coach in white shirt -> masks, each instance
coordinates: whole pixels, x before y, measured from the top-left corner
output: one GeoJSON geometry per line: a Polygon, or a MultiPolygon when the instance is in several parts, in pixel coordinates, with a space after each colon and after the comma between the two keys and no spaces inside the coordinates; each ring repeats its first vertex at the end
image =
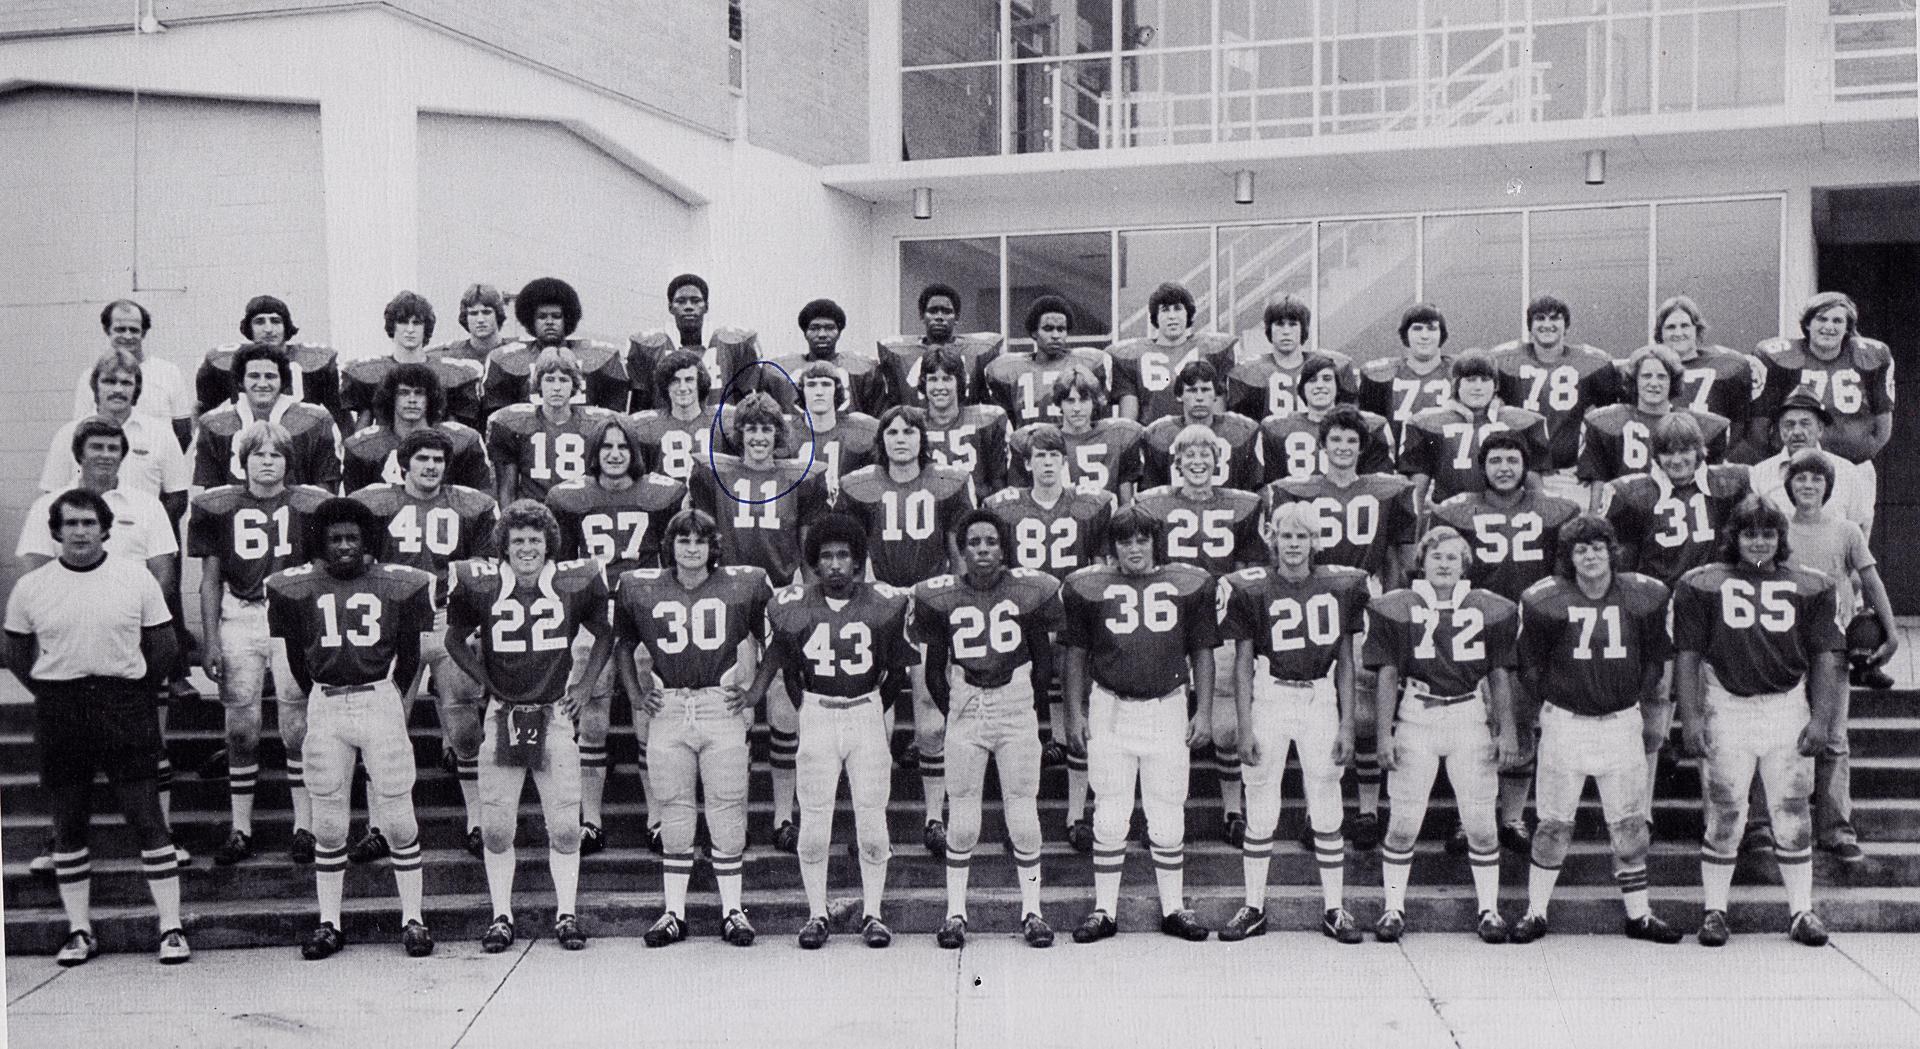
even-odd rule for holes
{"type": "MultiPolygon", "coordinates": [[[[100,417],[122,428],[128,442],[128,453],[119,470],[119,488],[150,494],[160,499],[173,519],[183,512],[191,475],[190,466],[172,430],[162,418],[140,412],[147,393],[141,361],[130,351],[116,348],[106,352],[96,362],[86,380],[93,396],[93,410],[87,415],[100,417]]],[[[38,483],[42,492],[60,492],[76,486],[79,470],[71,445],[78,418],[54,432],[38,483]]]]}
{"type": "MultiPolygon", "coordinates": [[[[153,416],[169,425],[180,449],[184,450],[190,441],[196,403],[193,391],[180,367],[167,359],[147,357],[144,348],[144,341],[151,327],[151,314],[140,304],[127,298],[109,303],[101,312],[100,321],[112,349],[125,350],[133,355],[142,374],[144,392],[137,409],[140,414],[153,416]]],[[[83,373],[76,384],[72,417],[78,419],[93,413],[96,399],[87,374],[83,373]]]]}
{"type": "Polygon", "coordinates": [[[1827,504],[1828,512],[1855,523],[1870,538],[1875,509],[1870,489],[1860,476],[1860,468],[1843,457],[1823,449],[1821,443],[1825,428],[1832,424],[1831,416],[1818,399],[1804,391],[1795,391],[1782,402],[1776,413],[1775,428],[1782,448],[1780,452],[1754,465],[1749,476],[1755,493],[1772,502],[1791,518],[1795,510],[1786,489],[1788,464],[1795,454],[1808,449],[1817,450],[1834,469],[1834,485],[1827,504]]]}
{"type": "MultiPolygon", "coordinates": [[[[127,560],[148,564],[164,589],[172,576],[172,566],[179,549],[165,512],[156,496],[119,486],[119,470],[126,455],[127,439],[122,428],[106,420],[91,417],[77,424],[70,447],[81,469],[76,486],[103,495],[116,520],[106,541],[106,551],[127,560]]],[[[57,495],[47,492],[30,507],[14,553],[30,571],[59,556],[59,545],[42,525],[57,495]]]]}

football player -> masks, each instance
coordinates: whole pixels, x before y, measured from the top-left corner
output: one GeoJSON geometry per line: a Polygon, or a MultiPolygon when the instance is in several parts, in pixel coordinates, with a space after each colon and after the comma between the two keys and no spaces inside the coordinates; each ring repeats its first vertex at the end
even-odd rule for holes
{"type": "Polygon", "coordinates": [[[402,291],[389,301],[384,310],[384,325],[394,348],[389,355],[356,359],[343,368],[341,399],[343,407],[355,416],[359,428],[371,425],[376,417],[374,410],[377,392],[395,367],[411,364],[428,368],[440,381],[445,403],[445,414],[459,419],[478,418],[481,412],[481,391],[482,365],[472,360],[427,349],[437,321],[431,303],[412,291],[402,291]]]}
{"type": "MultiPolygon", "coordinates": [[[[523,332],[523,340],[499,347],[488,355],[483,380],[484,409],[490,418],[502,408],[527,402],[542,403],[548,399],[541,387],[540,362],[550,350],[569,350],[581,377],[570,396],[571,403],[622,412],[627,406],[629,382],[618,348],[612,344],[573,336],[583,314],[579,296],[567,282],[547,276],[530,281],[513,299],[513,312],[523,332]]],[[[523,492],[522,497],[539,498],[523,492]]]]}
{"type": "Polygon", "coordinates": [[[249,343],[272,347],[289,363],[282,391],[297,401],[315,405],[330,415],[341,432],[351,429],[351,418],[340,403],[340,371],[335,351],[326,345],[291,341],[299,332],[284,301],[272,296],[259,294],[248,301],[239,325],[242,342],[219,345],[206,354],[195,375],[197,412],[202,416],[245,395],[242,373],[234,371],[233,360],[249,343]]]}
{"type": "Polygon", "coordinates": [[[1389,823],[1381,848],[1385,905],[1374,931],[1379,942],[1397,942],[1406,930],[1405,901],[1417,835],[1424,820],[1434,780],[1444,762],[1469,841],[1469,857],[1479,915],[1477,933],[1486,944],[1505,943],[1509,929],[1498,910],[1500,850],[1496,828],[1497,771],[1523,756],[1513,713],[1510,681],[1519,616],[1515,603],[1472,585],[1464,577],[1473,557],[1467,539],[1450,526],[1438,525],[1424,535],[1415,553],[1422,577],[1371,602],[1363,662],[1375,671],[1379,762],[1388,775],[1389,823]]]}
{"type": "Polygon", "coordinates": [[[1625,400],[1622,376],[1612,359],[1603,351],[1589,345],[1568,343],[1565,338],[1571,326],[1571,307],[1552,295],[1539,295],[1528,305],[1526,315],[1528,338],[1497,346],[1492,354],[1499,376],[1499,394],[1501,402],[1544,417],[1549,454],[1536,464],[1548,492],[1583,506],[1589,503],[1587,488],[1576,476],[1581,419],[1590,411],[1625,400]]]}
{"type": "Polygon", "coordinates": [[[1385,417],[1390,427],[1397,448],[1406,424],[1417,414],[1441,406],[1452,392],[1448,373],[1451,357],[1440,352],[1449,338],[1445,317],[1437,307],[1423,302],[1407,308],[1398,325],[1399,339],[1405,349],[1404,354],[1367,361],[1361,367],[1358,403],[1363,410],[1385,417]]]}
{"type": "Polygon", "coordinates": [[[1262,482],[1261,447],[1262,426],[1244,416],[1219,410],[1221,381],[1213,364],[1206,360],[1196,360],[1182,366],[1172,383],[1177,409],[1152,421],[1147,427],[1142,447],[1143,455],[1142,483],[1149,487],[1170,484],[1173,480],[1171,446],[1176,436],[1191,425],[1209,430],[1225,447],[1228,453],[1217,466],[1213,485],[1255,492],[1262,482]]]}
{"type": "Polygon", "coordinates": [[[662,392],[656,373],[660,359],[680,349],[694,353],[707,377],[702,389],[702,404],[713,405],[730,387],[736,396],[762,388],[767,376],[751,364],[761,359],[756,335],[752,330],[722,326],[715,328],[710,339],[704,333],[710,297],[708,283],[697,274],[685,273],[675,276],[667,286],[667,303],[676,331],[654,330],[630,336],[626,370],[633,384],[631,411],[666,408],[657,395],[662,392]]]}
{"type": "Polygon", "coordinates": [[[234,437],[249,423],[260,420],[274,421],[288,431],[293,441],[288,470],[288,483],[310,484],[335,492],[341,482],[340,439],[334,418],[322,407],[300,401],[286,392],[292,385],[294,373],[282,350],[259,343],[243,346],[230,355],[233,387],[240,391],[238,397],[203,414],[199,421],[193,477],[194,486],[208,488],[246,481],[244,466],[232,453],[234,437]]]}
{"type": "Polygon", "coordinates": [[[660,357],[655,369],[655,408],[634,415],[634,429],[648,467],[684,484],[690,482],[694,468],[707,462],[713,437],[715,410],[708,403],[712,381],[695,350],[671,350],[660,357]]]}
{"type": "Polygon", "coordinates": [[[1070,748],[1086,755],[1094,794],[1094,850],[1095,908],[1072,933],[1076,943],[1090,943],[1115,935],[1120,885],[1137,780],[1144,809],[1165,934],[1192,941],[1205,940],[1211,933],[1185,905],[1183,890],[1185,819],[1190,749],[1207,745],[1213,720],[1214,650],[1218,643],[1214,580],[1202,568],[1164,562],[1165,533],[1161,521],[1131,505],[1115,514],[1107,535],[1114,564],[1093,564],[1070,575],[1062,588],[1066,619],[1059,638],[1066,651],[1064,677],[1070,748]],[[1190,682],[1197,709],[1189,719],[1187,701],[1190,682]]]}
{"type": "MultiPolygon", "coordinates": [[[[496,504],[488,493],[444,481],[452,441],[439,431],[430,429],[411,432],[399,445],[404,480],[399,484],[376,483],[353,494],[352,498],[369,508],[383,533],[378,560],[425,570],[436,581],[432,597],[432,618],[419,641],[420,664],[431,673],[436,710],[464,801],[468,850],[478,856],[483,836],[481,797],[478,784],[479,753],[483,739],[481,694],[476,683],[462,672],[447,637],[448,568],[453,562],[492,553],[489,545],[495,536],[496,504]]],[[[367,862],[387,854],[390,846],[376,821],[351,850],[354,862],[367,862]]],[[[411,686],[404,692],[409,701],[417,694],[411,686]]]]}
{"type": "MultiPolygon", "coordinates": [[[[1161,523],[1165,538],[1164,557],[1169,562],[1198,566],[1217,579],[1238,568],[1263,561],[1267,552],[1260,536],[1260,498],[1250,492],[1214,485],[1223,456],[1220,439],[1204,426],[1187,426],[1175,437],[1170,451],[1179,474],[1177,483],[1142,491],[1133,505],[1161,523]]],[[[1240,848],[1245,830],[1237,742],[1237,722],[1233,711],[1223,703],[1202,706],[1213,718],[1209,731],[1223,814],[1223,841],[1240,848]]],[[[1214,679],[1230,679],[1234,655],[1229,646],[1220,645],[1214,653],[1214,679]]]]}
{"type": "Polygon", "coordinates": [[[1220,931],[1221,940],[1231,942],[1265,934],[1268,876],[1288,751],[1294,748],[1300,761],[1324,903],[1322,933],[1344,944],[1360,943],[1362,931],[1343,904],[1345,850],[1340,779],[1354,749],[1355,668],[1354,639],[1362,631],[1368,598],[1367,574],[1355,568],[1313,564],[1322,529],[1313,503],[1282,503],[1266,520],[1272,567],[1249,567],[1227,576],[1221,636],[1235,642],[1234,688],[1239,758],[1244,771],[1248,817],[1242,846],[1246,902],[1220,931]]]}
{"type": "Polygon", "coordinates": [[[1859,311],[1852,298],[1840,292],[1823,292],[1810,297],[1800,315],[1801,338],[1769,340],[1762,344],[1761,357],[1767,369],[1766,404],[1779,404],[1795,390],[1807,389],[1828,409],[1834,421],[1825,434],[1825,447],[1858,465],[1867,505],[1877,503],[1877,474],[1873,459],[1890,441],[1896,393],[1894,358],[1886,343],[1859,334],[1859,311]]]}
{"type": "Polygon", "coordinates": [[[1607,483],[1624,474],[1649,470],[1651,456],[1648,444],[1653,425],[1669,413],[1678,412],[1693,416],[1704,437],[1707,463],[1718,463],[1726,456],[1730,427],[1726,418],[1676,405],[1683,369],[1677,356],[1664,346],[1652,345],[1634,352],[1625,365],[1628,400],[1588,412],[1580,422],[1579,459],[1575,475],[1590,488],[1589,511],[1598,512],[1604,501],[1607,483]]]}
{"type": "Polygon", "coordinates": [[[517,400],[493,412],[488,421],[487,444],[496,477],[496,499],[504,506],[520,498],[542,500],[551,486],[584,476],[586,469],[586,442],[615,414],[604,408],[579,403],[575,398],[586,382],[580,361],[566,348],[544,350],[531,368],[539,400],[535,404],[517,400]]]}
{"type": "Polygon", "coordinates": [[[951,822],[946,841],[948,916],[935,936],[939,947],[953,950],[964,945],[968,923],[966,904],[970,861],[980,835],[982,795],[989,757],[997,770],[1007,834],[1020,887],[1023,937],[1031,947],[1051,947],[1054,933],[1041,914],[1041,839],[1037,806],[1041,761],[1035,699],[1053,673],[1052,635],[1064,619],[1059,582],[1041,570],[1008,566],[1014,535],[1007,522],[991,510],[977,507],[961,516],[953,534],[965,568],[957,575],[940,575],[914,586],[911,633],[925,646],[927,688],[946,721],[945,751],[951,770],[951,822]]]}
{"type": "Polygon", "coordinates": [[[1001,354],[983,369],[987,397],[1004,410],[1015,428],[1039,421],[1057,421],[1060,409],[1051,402],[1056,380],[1074,365],[1085,367],[1110,386],[1111,360],[1103,350],[1070,346],[1069,339],[1076,322],[1074,310],[1064,298],[1045,294],[1034,301],[1026,313],[1025,330],[1034,343],[1032,352],[1001,354]]]}
{"type": "MultiPolygon", "coordinates": [[[[841,514],[828,514],[808,528],[805,554],[817,581],[793,586],[779,593],[768,611],[769,648],[747,692],[747,706],[757,706],[773,677],[786,669],[800,688],[797,755],[800,822],[798,854],[810,915],[797,937],[803,949],[817,949],[827,942],[827,874],[836,793],[844,769],[853,806],[863,893],[862,939],[870,948],[888,947],[893,936],[880,917],[890,851],[886,811],[891,791],[891,764],[883,708],[885,695],[905,689],[887,683],[919,663],[919,654],[906,636],[911,594],[882,582],[864,583],[868,537],[858,521],[841,514]]],[[[897,406],[888,413],[919,410],[897,406]]]]}
{"type": "Polygon", "coordinates": [[[445,648],[455,664],[487,696],[479,774],[486,871],[493,918],[480,943],[487,953],[503,952],[516,939],[511,896],[517,861],[514,844],[524,783],[530,772],[545,816],[549,869],[556,897],[555,940],[566,950],[583,950],[588,939],[575,914],[580,862],[581,761],[574,721],[614,649],[608,614],[609,593],[599,563],[592,559],[552,561],[561,544],[557,522],[545,506],[527,499],[508,506],[499,517],[490,546],[503,556],[455,562],[450,568],[445,648]],[[569,692],[573,644],[583,627],[596,637],[585,673],[569,692]]]}
{"type": "MultiPolygon", "coordinates": [[[[1311,310],[1305,302],[1290,294],[1268,305],[1263,312],[1263,326],[1271,347],[1270,352],[1240,362],[1227,376],[1226,409],[1257,421],[1299,410],[1297,397],[1298,381],[1311,331],[1311,310]]],[[[1339,389],[1347,399],[1358,393],[1359,375],[1350,357],[1337,351],[1320,350],[1337,363],[1339,389]]]]}
{"type": "Polygon", "coordinates": [[[742,906],[742,855],[745,848],[749,767],[747,731],[752,715],[745,686],[758,669],[766,608],[774,593],[763,568],[722,563],[719,531],[714,519],[701,510],[684,510],[669,520],[663,551],[670,567],[636,569],[623,574],[616,585],[617,665],[637,708],[659,723],[643,743],[662,824],[665,907],[644,938],[650,948],[684,940],[687,891],[693,864],[697,788],[704,791],[713,867],[721,901],[723,937],[734,946],[751,946],[756,933],[742,906]]]}
{"type": "Polygon", "coordinates": [[[1719,561],[1687,572],[1675,587],[1672,616],[1676,661],[1675,676],[1687,749],[1702,761],[1706,780],[1706,830],[1702,846],[1703,918],[1697,936],[1703,946],[1723,946],[1730,936],[1726,912],[1747,809],[1749,787],[1757,771],[1770,801],[1775,853],[1790,912],[1790,937],[1807,946],[1823,946],[1829,935],[1813,908],[1809,804],[1815,760],[1833,733],[1845,729],[1836,723],[1845,639],[1837,620],[1834,583],[1827,575],[1789,564],[1788,521],[1772,503],[1750,495],[1726,518],[1719,561]]]}
{"type": "Polygon", "coordinates": [[[1149,426],[1164,417],[1181,415],[1183,397],[1176,379],[1190,364],[1203,361],[1214,367],[1214,390],[1224,398],[1226,377],[1234,368],[1237,336],[1194,329],[1195,301],[1190,291],[1177,282],[1164,282],[1149,295],[1146,317],[1154,332],[1148,337],[1121,341],[1107,351],[1112,359],[1114,393],[1120,417],[1149,426]]]}
{"type": "MultiPolygon", "coordinates": [[[[1536,413],[1502,404],[1496,396],[1499,374],[1491,357],[1481,351],[1470,350],[1456,357],[1449,369],[1454,391],[1448,403],[1417,415],[1406,424],[1396,467],[1415,482],[1417,504],[1422,513],[1462,492],[1475,491],[1485,483],[1477,464],[1479,445],[1493,432],[1510,429],[1522,435],[1532,449],[1528,460],[1538,469],[1550,459],[1544,420],[1536,413]]],[[[1528,477],[1528,487],[1540,487],[1536,477],[1528,477]]]]}
{"type": "Polygon", "coordinates": [[[962,396],[971,397],[966,403],[986,403],[987,389],[983,369],[1003,351],[1004,339],[996,332],[958,333],[956,324],[963,305],[959,292],[945,283],[932,283],[923,288],[917,298],[916,312],[924,328],[920,337],[901,335],[879,340],[878,355],[888,381],[890,404],[914,404],[916,396],[923,394],[925,354],[936,348],[950,348],[960,355],[965,373],[962,396]]]}
{"type": "MultiPolygon", "coordinates": [[[[1083,491],[1113,493],[1122,504],[1131,502],[1141,475],[1144,428],[1134,421],[1106,417],[1107,389],[1093,371],[1074,366],[1054,382],[1052,398],[1061,415],[1057,422],[1068,449],[1066,469],[1068,485],[1083,491]]],[[[1014,432],[1010,444],[1013,484],[1032,484],[1034,480],[1024,472],[1027,453],[1024,429],[1014,432]]]]}
{"type": "Polygon", "coordinates": [[[806,484],[813,465],[810,461],[775,458],[776,451],[791,439],[787,422],[773,396],[753,392],[733,406],[719,409],[729,413],[743,451],[739,457],[715,453],[711,466],[700,464],[692,471],[688,505],[710,515],[721,528],[723,561],[760,567],[782,587],[792,580],[800,567],[802,525],[817,508],[815,492],[826,487],[806,484]]]}
{"type": "MultiPolygon", "coordinates": [[[[841,477],[874,462],[877,421],[872,416],[856,411],[842,411],[839,404],[845,397],[846,381],[840,369],[821,361],[802,368],[794,377],[800,389],[802,418],[797,412],[789,418],[780,453],[784,455],[791,443],[793,456],[804,468],[810,462],[809,475],[818,476],[829,495],[837,490],[841,477]]],[[[730,420],[737,429],[739,417],[737,413],[730,420]]]]}
{"type": "MultiPolygon", "coordinates": [[[[1339,394],[1337,361],[1323,354],[1313,353],[1306,355],[1297,376],[1296,411],[1267,418],[1259,424],[1259,457],[1263,470],[1263,483],[1282,478],[1304,480],[1325,472],[1329,468],[1320,446],[1320,427],[1328,412],[1335,408],[1339,394]]],[[[1368,440],[1361,446],[1366,455],[1357,468],[1365,474],[1392,472],[1393,436],[1384,417],[1361,411],[1361,417],[1368,429],[1368,440]]]]}
{"type": "MultiPolygon", "coordinates": [[[[506,342],[504,331],[508,316],[506,298],[495,285],[487,283],[472,283],[463,291],[460,301],[459,323],[468,336],[436,348],[439,354],[472,361],[484,366],[489,356],[506,342]]],[[[477,415],[472,419],[460,419],[465,424],[480,430],[484,420],[477,415]]]]}
{"type": "Polygon", "coordinates": [[[782,381],[778,373],[760,377],[762,387],[778,401],[782,410],[790,412],[796,408],[800,372],[818,365],[830,370],[839,378],[841,399],[834,405],[838,410],[873,416],[889,405],[885,374],[878,360],[855,353],[839,353],[838,342],[846,326],[846,311],[831,299],[811,300],[802,307],[797,319],[807,347],[805,354],[778,358],[774,361],[791,381],[782,381]]]}
{"type": "MultiPolygon", "coordinates": [[[[1459,494],[1433,508],[1433,523],[1451,526],[1468,539],[1474,550],[1466,578],[1474,585],[1516,604],[1527,589],[1553,572],[1557,557],[1556,544],[1561,526],[1582,512],[1573,502],[1526,487],[1525,481],[1533,467],[1526,442],[1513,432],[1494,432],[1482,442],[1477,456],[1484,486],[1478,491],[1459,494]]],[[[1532,772],[1530,762],[1502,769],[1500,781],[1500,842],[1506,847],[1522,853],[1530,847],[1523,813],[1532,772]]],[[[1534,714],[1540,698],[1523,688],[1514,695],[1514,717],[1522,740],[1532,740],[1535,727],[1534,714]]],[[[1448,845],[1456,853],[1466,852],[1467,841],[1457,830],[1448,845]]]]}
{"type": "Polygon", "coordinates": [[[454,442],[448,468],[448,482],[482,490],[493,490],[494,477],[481,434],[448,416],[446,397],[438,375],[425,364],[403,364],[387,369],[374,393],[370,408],[372,423],[345,438],[342,488],[349,493],[378,482],[398,484],[403,481],[396,452],[402,438],[412,431],[430,427],[442,431],[454,442]]]}
{"type": "Polygon", "coordinates": [[[303,745],[307,784],[312,800],[319,924],[300,945],[304,959],[321,960],[338,952],[346,944],[341,927],[351,780],[356,758],[365,762],[369,777],[368,800],[376,822],[392,833],[392,866],[402,909],[403,945],[410,958],[432,954],[433,940],[423,920],[421,850],[412,794],[416,772],[402,693],[411,687],[420,666],[420,634],[433,625],[433,575],[405,565],[378,563],[381,527],[370,508],[352,499],[330,498],[313,510],[309,546],[321,559],[273,574],[266,582],[270,634],[286,642],[290,672],[308,701],[307,733],[303,745]]]}
{"type": "MultiPolygon", "coordinates": [[[[587,476],[550,488],[547,503],[560,528],[559,561],[590,557],[599,563],[608,578],[616,581],[628,570],[659,565],[665,524],[685,504],[686,486],[661,474],[645,474],[631,421],[618,415],[588,440],[587,476]]],[[[587,702],[575,714],[581,765],[581,856],[593,855],[605,848],[603,801],[609,766],[607,744],[616,676],[611,665],[590,686],[587,702]]],[[[643,751],[641,777],[650,831],[657,831],[659,818],[643,762],[650,721],[632,693],[627,692],[636,737],[643,751]]],[[[573,664],[583,672],[591,658],[586,640],[576,637],[573,664]]]]}
{"type": "MultiPolygon", "coordinates": [[[[1008,523],[1013,535],[1011,560],[1020,567],[1044,571],[1061,580],[1079,568],[1099,562],[1106,548],[1105,531],[1116,504],[1111,492],[1068,487],[1066,480],[1068,447],[1059,428],[1049,423],[1035,423],[1025,431],[1025,471],[1032,479],[1031,486],[1002,489],[983,504],[1008,523]]],[[[1067,726],[1059,674],[1048,674],[1043,682],[1036,663],[1033,688],[1049,705],[1049,718],[1053,739],[1047,750],[1059,749],[1058,763],[1067,767],[1066,819],[1068,843],[1077,851],[1087,853],[1093,849],[1093,825],[1086,817],[1088,786],[1085,754],[1067,747],[1067,726]]]]}
{"type": "Polygon", "coordinates": [[[918,395],[926,410],[927,436],[936,464],[964,469],[972,473],[976,490],[984,496],[998,491],[1007,484],[1008,458],[1008,425],[1006,413],[996,405],[970,403],[966,358],[954,347],[940,346],[929,348],[917,363],[919,378],[918,395]]]}
{"type": "Polygon", "coordinates": [[[1739,463],[1752,463],[1764,456],[1769,438],[1765,413],[1753,411],[1765,392],[1766,366],[1758,355],[1703,342],[1709,328],[1698,305],[1685,294],[1663,300],[1656,312],[1653,333],[1654,343],[1673,351],[1681,365],[1683,374],[1674,394],[1675,404],[1697,413],[1712,413],[1730,421],[1728,460],[1739,463]]]}
{"type": "Polygon", "coordinates": [[[1554,575],[1533,584],[1523,595],[1518,660],[1527,695],[1541,698],[1536,799],[1540,822],[1532,839],[1527,909],[1511,930],[1512,943],[1530,943],[1548,932],[1548,905],[1572,839],[1580,798],[1589,777],[1596,783],[1613,850],[1613,868],[1626,911],[1624,931],[1629,938],[1664,944],[1678,943],[1682,935],[1651,912],[1648,897],[1648,796],[1645,791],[1646,731],[1660,724],[1662,670],[1671,655],[1666,588],[1653,578],[1614,569],[1617,546],[1612,527],[1602,518],[1588,513],[1560,527],[1554,575]]]}
{"type": "Polygon", "coordinates": [[[283,643],[269,636],[264,581],[276,571],[308,563],[307,522],[330,493],[312,486],[288,486],[284,480],[292,439],[282,426],[265,421],[252,423],[235,439],[236,452],[246,465],[247,483],[208,489],[194,499],[189,530],[190,554],[201,559],[200,603],[205,671],[217,685],[223,706],[231,819],[230,833],[214,857],[216,864],[231,865],[252,855],[254,793],[257,780],[263,686],[271,673],[278,707],[278,728],[285,747],[293,812],[290,856],[297,864],[315,861],[311,800],[304,783],[305,694],[296,688],[283,643]]]}

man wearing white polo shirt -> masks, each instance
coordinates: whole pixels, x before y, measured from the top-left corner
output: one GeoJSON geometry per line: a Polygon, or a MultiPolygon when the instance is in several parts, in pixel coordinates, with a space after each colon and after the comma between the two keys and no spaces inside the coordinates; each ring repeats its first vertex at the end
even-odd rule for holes
{"type": "Polygon", "coordinates": [[[48,449],[38,484],[42,492],[60,492],[75,486],[79,472],[71,451],[74,430],[84,418],[97,417],[112,422],[124,431],[128,442],[128,455],[120,470],[120,487],[150,494],[160,499],[172,519],[184,512],[191,471],[183,451],[163,418],[144,412],[144,400],[153,393],[144,379],[147,370],[133,352],[115,348],[101,355],[83,381],[89,390],[89,408],[55,432],[48,449]]]}
{"type": "MultiPolygon", "coordinates": [[[[194,395],[178,365],[166,359],[146,356],[143,343],[152,325],[151,315],[144,306],[130,299],[119,299],[108,304],[101,310],[100,321],[112,349],[132,354],[141,375],[145,396],[137,411],[167,423],[183,452],[190,442],[195,408],[194,395]]],[[[72,414],[76,420],[94,412],[96,398],[88,373],[83,373],[76,383],[72,414]]]]}

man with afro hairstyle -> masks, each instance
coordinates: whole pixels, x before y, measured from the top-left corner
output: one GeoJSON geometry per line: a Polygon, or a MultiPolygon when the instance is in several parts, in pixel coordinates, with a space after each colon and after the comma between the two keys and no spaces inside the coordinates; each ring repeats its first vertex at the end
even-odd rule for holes
{"type": "Polygon", "coordinates": [[[584,381],[574,392],[574,401],[617,411],[626,409],[628,377],[616,345],[573,335],[583,315],[579,295],[569,283],[551,276],[531,280],[513,300],[514,314],[523,332],[522,340],[496,349],[488,356],[483,383],[484,410],[488,415],[505,406],[538,399],[532,374],[536,362],[544,351],[563,347],[573,353],[584,381]]]}
{"type": "Polygon", "coordinates": [[[393,344],[390,354],[351,361],[343,370],[341,398],[344,409],[353,413],[361,429],[375,422],[373,410],[382,381],[398,366],[411,363],[429,367],[440,381],[447,404],[445,414],[473,426],[482,415],[481,381],[484,369],[479,362],[427,349],[437,322],[431,303],[412,291],[401,291],[384,307],[384,327],[393,344]]]}

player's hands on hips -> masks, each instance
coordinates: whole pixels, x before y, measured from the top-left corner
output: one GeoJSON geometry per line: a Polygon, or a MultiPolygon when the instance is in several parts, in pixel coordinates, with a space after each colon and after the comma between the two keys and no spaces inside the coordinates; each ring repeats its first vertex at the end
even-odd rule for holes
{"type": "Polygon", "coordinates": [[[1356,748],[1354,730],[1350,726],[1341,729],[1337,734],[1331,752],[1331,760],[1336,767],[1345,767],[1351,764],[1356,748]]]}
{"type": "Polygon", "coordinates": [[[664,707],[664,700],[659,689],[655,688],[648,688],[641,697],[641,705],[648,715],[657,715],[664,707]]]}
{"type": "Polygon", "coordinates": [[[1200,748],[1211,743],[1211,712],[1204,710],[1196,713],[1190,720],[1187,729],[1186,743],[1190,750],[1200,748]]]}
{"type": "Polygon", "coordinates": [[[224,683],[224,660],[218,641],[214,639],[204,644],[203,661],[203,668],[210,679],[216,683],[224,683]]]}
{"type": "Polygon", "coordinates": [[[740,686],[731,684],[721,686],[729,713],[738,714],[750,705],[747,701],[748,691],[740,686]]]}
{"type": "Polygon", "coordinates": [[[1805,757],[1814,757],[1824,752],[1828,744],[1829,728],[1818,719],[1810,719],[1799,735],[1797,743],[1798,753],[1805,757]]]}

